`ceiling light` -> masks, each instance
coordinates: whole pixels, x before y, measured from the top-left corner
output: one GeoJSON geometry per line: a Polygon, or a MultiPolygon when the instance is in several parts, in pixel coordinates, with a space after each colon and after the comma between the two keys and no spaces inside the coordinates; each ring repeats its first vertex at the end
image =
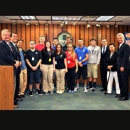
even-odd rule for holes
{"type": "Polygon", "coordinates": [[[97,27],[100,27],[100,24],[96,24],[97,27]]]}
{"type": "Polygon", "coordinates": [[[66,26],[68,22],[66,20],[65,22],[66,26]]]}
{"type": "Polygon", "coordinates": [[[115,27],[116,28],[119,26],[116,24],[115,27]]]}
{"type": "Polygon", "coordinates": [[[106,27],[109,28],[110,27],[107,23],[106,27]]]}
{"type": "Polygon", "coordinates": [[[76,26],[76,22],[74,20],[73,25],[76,26]]]}
{"type": "Polygon", "coordinates": [[[35,16],[19,16],[23,19],[36,19],[35,16]]]}
{"type": "Polygon", "coordinates": [[[106,21],[116,16],[101,16],[97,18],[96,21],[106,21]]]}

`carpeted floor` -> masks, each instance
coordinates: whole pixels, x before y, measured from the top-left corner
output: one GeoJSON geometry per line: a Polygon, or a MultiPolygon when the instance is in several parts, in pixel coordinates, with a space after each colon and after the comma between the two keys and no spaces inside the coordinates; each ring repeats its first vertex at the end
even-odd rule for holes
{"type": "MultiPolygon", "coordinates": [[[[72,93],[65,92],[62,94],[58,94],[54,92],[54,94],[52,95],[44,95],[46,94],[39,96],[41,95],[34,94],[31,98],[28,94],[28,90],[26,90],[25,96],[27,97],[23,98],[23,101],[19,102],[19,107],[14,109],[17,110],[130,110],[130,100],[124,101],[118,101],[118,98],[115,97],[115,91],[113,88],[113,93],[110,95],[105,95],[103,94],[105,93],[100,91],[101,87],[102,86],[98,85],[95,92],[92,92],[91,90],[86,93],[84,93],[84,91],[83,86],[80,86],[80,90],[78,92],[72,93]]],[[[35,87],[34,90],[35,92],[35,87]]]]}

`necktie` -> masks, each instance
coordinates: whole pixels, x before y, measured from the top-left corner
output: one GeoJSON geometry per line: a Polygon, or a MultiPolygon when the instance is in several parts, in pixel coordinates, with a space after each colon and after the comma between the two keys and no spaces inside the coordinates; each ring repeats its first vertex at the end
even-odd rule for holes
{"type": "Polygon", "coordinates": [[[15,46],[17,52],[18,54],[18,49],[16,45],[15,46]]]}
{"type": "Polygon", "coordinates": [[[13,52],[13,50],[9,42],[8,44],[9,46],[12,52],[13,52]]]}
{"type": "Polygon", "coordinates": [[[103,54],[105,54],[105,45],[103,48],[103,54]]]}

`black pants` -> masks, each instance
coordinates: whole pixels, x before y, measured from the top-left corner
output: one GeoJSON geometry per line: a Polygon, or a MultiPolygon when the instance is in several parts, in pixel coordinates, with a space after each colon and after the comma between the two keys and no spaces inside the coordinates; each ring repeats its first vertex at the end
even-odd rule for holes
{"type": "Polygon", "coordinates": [[[16,86],[14,98],[16,100],[17,97],[18,99],[19,89],[20,83],[20,79],[21,67],[18,67],[16,70],[16,86]]]}
{"type": "Polygon", "coordinates": [[[103,66],[100,67],[101,73],[101,78],[102,86],[106,91],[107,89],[107,69],[103,66]]]}
{"type": "Polygon", "coordinates": [[[119,84],[121,92],[121,97],[128,98],[129,98],[129,91],[128,90],[129,86],[128,81],[129,73],[130,71],[128,70],[123,71],[125,72],[121,72],[119,69],[118,71],[118,76],[119,84]]]}
{"type": "Polygon", "coordinates": [[[75,75],[76,66],[72,68],[68,68],[68,72],[66,73],[67,79],[67,85],[69,90],[73,90],[74,92],[75,81],[75,77],[76,73],[75,75]]]}

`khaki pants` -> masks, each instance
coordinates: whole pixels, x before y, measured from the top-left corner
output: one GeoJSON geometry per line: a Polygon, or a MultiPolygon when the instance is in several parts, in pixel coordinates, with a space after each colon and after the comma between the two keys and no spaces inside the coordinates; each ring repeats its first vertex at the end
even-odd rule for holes
{"type": "Polygon", "coordinates": [[[44,92],[53,91],[54,87],[53,80],[53,63],[52,65],[48,65],[42,64],[42,68],[43,80],[43,90],[44,92]]]}
{"type": "Polygon", "coordinates": [[[19,95],[25,94],[23,93],[25,92],[27,85],[27,69],[23,69],[25,70],[21,70],[20,77],[20,82],[19,95]]]}
{"type": "Polygon", "coordinates": [[[56,81],[57,87],[57,91],[61,91],[64,92],[65,87],[64,89],[65,83],[65,69],[56,69],[56,81]]]}

